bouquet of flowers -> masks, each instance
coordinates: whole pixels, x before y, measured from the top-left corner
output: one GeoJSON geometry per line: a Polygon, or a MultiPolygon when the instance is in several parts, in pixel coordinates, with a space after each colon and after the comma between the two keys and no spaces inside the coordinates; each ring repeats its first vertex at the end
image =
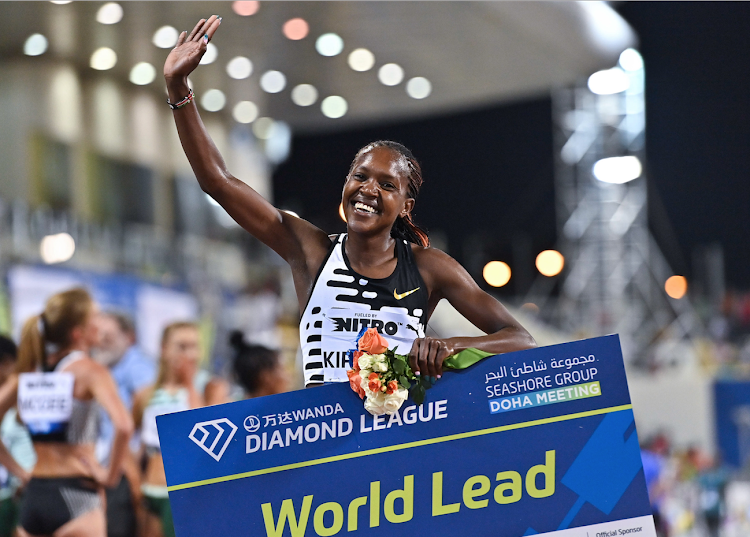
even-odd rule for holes
{"type": "Polygon", "coordinates": [[[421,405],[424,401],[426,392],[431,386],[427,379],[416,376],[409,365],[407,356],[396,354],[396,347],[392,350],[388,348],[388,341],[374,328],[368,328],[358,340],[357,350],[351,351],[353,368],[347,372],[352,390],[365,400],[364,407],[372,415],[392,414],[398,411],[409,396],[416,403],[421,405]]]}

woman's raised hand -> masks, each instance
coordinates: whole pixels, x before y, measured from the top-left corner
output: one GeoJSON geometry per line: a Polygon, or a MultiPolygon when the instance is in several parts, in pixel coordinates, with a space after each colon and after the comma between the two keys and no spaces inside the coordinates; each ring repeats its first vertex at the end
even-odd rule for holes
{"type": "Polygon", "coordinates": [[[167,57],[164,67],[164,75],[167,81],[172,80],[185,79],[197,67],[207,48],[208,43],[220,25],[222,19],[215,15],[207,19],[201,19],[190,33],[183,31],[179,36],[177,44],[167,57]]]}

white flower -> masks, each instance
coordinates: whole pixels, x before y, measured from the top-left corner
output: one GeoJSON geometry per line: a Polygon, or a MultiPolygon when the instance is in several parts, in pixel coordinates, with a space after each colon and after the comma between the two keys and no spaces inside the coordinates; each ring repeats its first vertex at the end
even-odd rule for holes
{"type": "Polygon", "coordinates": [[[381,415],[386,413],[385,406],[379,405],[371,399],[367,397],[364,403],[364,408],[372,415],[381,415]]]}
{"type": "Polygon", "coordinates": [[[386,411],[384,405],[386,401],[386,395],[382,392],[369,392],[365,400],[364,406],[367,411],[373,415],[383,415],[386,411]]]}
{"type": "Polygon", "coordinates": [[[373,359],[372,355],[365,353],[359,357],[358,362],[359,367],[363,370],[368,369],[372,369],[373,359]]]}
{"type": "Polygon", "coordinates": [[[361,383],[360,384],[361,388],[365,390],[366,394],[370,393],[369,386],[369,382],[368,378],[372,371],[368,370],[360,370],[361,383]]]}
{"type": "Polygon", "coordinates": [[[372,367],[374,371],[380,372],[384,372],[388,371],[388,365],[387,363],[383,361],[384,362],[377,362],[373,363],[372,367]]]}
{"type": "Polygon", "coordinates": [[[400,388],[394,393],[389,395],[385,395],[385,400],[383,404],[384,410],[386,414],[391,415],[399,410],[408,396],[408,391],[400,388]]]}

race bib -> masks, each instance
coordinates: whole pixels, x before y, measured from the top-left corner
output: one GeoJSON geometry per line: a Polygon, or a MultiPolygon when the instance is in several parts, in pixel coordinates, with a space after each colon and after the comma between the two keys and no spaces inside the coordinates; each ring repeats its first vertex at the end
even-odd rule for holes
{"type": "Polygon", "coordinates": [[[408,354],[415,339],[424,335],[419,319],[400,312],[347,309],[331,308],[325,312],[321,342],[324,373],[324,382],[348,382],[346,371],[352,368],[347,352],[357,348],[357,337],[363,328],[375,328],[386,338],[390,349],[395,349],[398,354],[408,354]]]}
{"type": "Polygon", "coordinates": [[[57,373],[24,373],[19,375],[18,398],[18,410],[21,420],[28,428],[31,434],[47,434],[63,431],[72,416],[74,376],[71,372],[59,372],[57,373]]]}
{"type": "Polygon", "coordinates": [[[156,422],[156,417],[160,415],[183,411],[188,409],[188,405],[181,401],[175,401],[173,402],[165,403],[147,407],[144,411],[142,419],[141,440],[145,446],[155,448],[160,448],[159,440],[156,422]]]}

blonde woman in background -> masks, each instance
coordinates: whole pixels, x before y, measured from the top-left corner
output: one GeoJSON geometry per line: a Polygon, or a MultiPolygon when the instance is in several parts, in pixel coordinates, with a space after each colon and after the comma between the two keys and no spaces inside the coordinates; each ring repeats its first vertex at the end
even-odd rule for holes
{"type": "Polygon", "coordinates": [[[89,358],[89,350],[97,337],[93,319],[97,307],[85,289],[75,289],[51,296],[42,314],[28,319],[22,330],[16,371],[0,389],[0,415],[4,415],[17,401],[19,417],[29,430],[38,459],[30,474],[23,469],[0,442],[0,463],[27,485],[20,518],[21,535],[65,537],[106,537],[106,522],[102,499],[103,487],[112,487],[119,481],[122,464],[133,427],[131,418],[119,398],[116,385],[107,369],[89,358]],[[114,426],[115,432],[109,467],[105,469],[98,464],[94,453],[99,409],[97,403],[107,412],[114,426]]]}
{"type": "Polygon", "coordinates": [[[203,406],[205,402],[194,385],[200,356],[199,330],[195,324],[186,322],[179,322],[168,325],[163,332],[158,376],[155,384],[147,387],[137,393],[134,399],[133,412],[136,425],[141,428],[141,438],[145,467],[141,488],[145,505],[144,537],[175,537],[163,463],[156,426],[156,416],[203,406]]]}

